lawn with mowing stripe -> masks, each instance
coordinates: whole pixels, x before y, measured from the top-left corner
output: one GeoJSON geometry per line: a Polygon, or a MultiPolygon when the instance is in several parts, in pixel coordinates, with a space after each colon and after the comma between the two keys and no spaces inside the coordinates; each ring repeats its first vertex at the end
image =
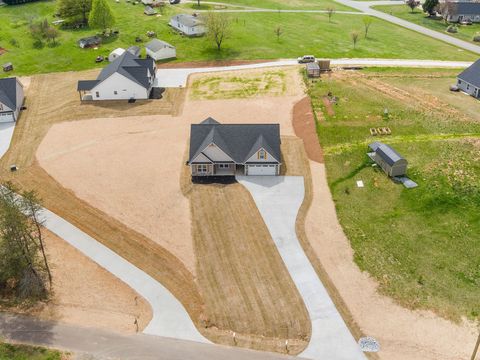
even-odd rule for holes
{"type": "Polygon", "coordinates": [[[477,43],[473,42],[473,36],[478,33],[480,36],[480,24],[464,25],[458,25],[458,33],[447,33],[446,30],[449,24],[447,24],[441,19],[435,19],[429,18],[419,7],[412,13],[409,7],[405,5],[383,5],[381,6],[374,6],[373,8],[411,22],[433,30],[441,32],[457,38],[477,44],[477,43]]]}
{"type": "MultiPolygon", "coordinates": [[[[320,141],[324,149],[328,178],[340,221],[355,251],[355,260],[361,269],[369,272],[380,283],[380,291],[392,297],[404,306],[414,309],[429,309],[449,319],[459,320],[463,315],[473,320],[480,315],[479,297],[480,293],[480,123],[477,117],[470,116],[457,104],[471,99],[460,93],[450,94],[447,86],[438,86],[454,81],[455,70],[414,70],[389,69],[334,74],[310,85],[310,93],[319,118],[317,127],[320,141]],[[401,185],[393,183],[383,172],[371,166],[366,158],[367,144],[374,141],[383,141],[391,145],[409,161],[408,176],[419,184],[419,188],[407,190],[401,185]],[[369,128],[388,126],[392,131],[392,136],[376,137],[370,135],[369,128]],[[322,98],[330,92],[337,97],[337,105],[328,106],[322,98]],[[356,180],[364,181],[365,188],[357,188],[356,180]],[[449,96],[438,96],[443,91],[449,96]],[[388,116],[383,112],[388,108],[388,116]]],[[[472,111],[480,112],[480,102],[468,102],[472,111]]]]}
{"type": "Polygon", "coordinates": [[[135,45],[135,37],[140,36],[147,42],[146,32],[150,30],[156,31],[158,37],[176,46],[178,61],[241,59],[266,59],[293,58],[303,54],[312,54],[323,57],[341,58],[345,57],[362,58],[403,58],[451,60],[476,60],[475,55],[444,43],[380,20],[374,20],[367,40],[362,34],[355,50],[352,45],[350,33],[355,30],[362,32],[363,26],[362,15],[335,14],[330,24],[326,14],[269,13],[240,13],[230,14],[232,22],[230,37],[224,42],[222,51],[218,52],[212,41],[205,37],[199,38],[188,38],[174,33],[168,25],[168,19],[180,9],[168,5],[162,17],[143,15],[143,7],[122,2],[116,3],[112,1],[111,5],[116,17],[116,27],[120,32],[119,36],[105,41],[98,49],[80,49],[75,42],[82,37],[95,34],[94,30],[85,29],[77,30],[62,30],[58,46],[45,45],[42,49],[33,49],[33,41],[27,28],[31,18],[39,20],[46,18],[50,21],[54,20],[55,1],[42,1],[22,5],[2,7],[0,13],[0,26],[1,46],[6,47],[8,52],[0,56],[1,63],[12,61],[16,69],[10,73],[2,73],[0,76],[15,75],[24,75],[57,71],[79,70],[106,65],[94,62],[97,55],[107,56],[115,48],[135,45]],[[283,32],[278,41],[273,31],[280,25],[283,32]]]}
{"type": "Polygon", "coordinates": [[[4,343],[0,343],[0,360],[64,360],[68,359],[67,355],[60,352],[56,350],[52,350],[41,347],[25,345],[21,345],[4,343]]]}

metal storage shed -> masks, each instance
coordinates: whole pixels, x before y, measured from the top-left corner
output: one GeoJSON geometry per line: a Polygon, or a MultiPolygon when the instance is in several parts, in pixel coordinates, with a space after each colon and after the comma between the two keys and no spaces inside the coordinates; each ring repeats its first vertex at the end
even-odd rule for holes
{"type": "Polygon", "coordinates": [[[390,146],[380,142],[374,142],[369,145],[369,149],[372,150],[367,154],[374,162],[378,164],[387,175],[391,177],[402,176],[406,174],[407,167],[408,161],[404,158],[390,146]]]}
{"type": "Polygon", "coordinates": [[[307,63],[306,65],[306,69],[308,77],[320,77],[320,67],[318,63],[314,62],[312,63],[307,63]]]}

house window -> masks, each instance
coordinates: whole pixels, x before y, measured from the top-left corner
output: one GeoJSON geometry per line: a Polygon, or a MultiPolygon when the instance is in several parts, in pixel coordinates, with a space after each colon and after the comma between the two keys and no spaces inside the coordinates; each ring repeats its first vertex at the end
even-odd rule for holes
{"type": "Polygon", "coordinates": [[[469,90],[469,85],[468,83],[466,89],[469,90]]]}
{"type": "Polygon", "coordinates": [[[116,91],[114,91],[114,95],[117,95],[119,93],[116,91]]]}
{"type": "Polygon", "coordinates": [[[99,93],[98,90],[95,94],[97,98],[99,97],[99,93]]]}
{"type": "Polygon", "coordinates": [[[219,164],[218,167],[219,165],[219,169],[225,169],[229,168],[229,164],[219,164]]]}
{"type": "Polygon", "coordinates": [[[208,168],[206,164],[201,164],[197,165],[197,172],[200,173],[206,173],[208,172],[208,168]]]}
{"type": "Polygon", "coordinates": [[[258,153],[258,159],[265,160],[266,160],[267,156],[266,151],[262,149],[262,151],[261,149],[258,153]]]}

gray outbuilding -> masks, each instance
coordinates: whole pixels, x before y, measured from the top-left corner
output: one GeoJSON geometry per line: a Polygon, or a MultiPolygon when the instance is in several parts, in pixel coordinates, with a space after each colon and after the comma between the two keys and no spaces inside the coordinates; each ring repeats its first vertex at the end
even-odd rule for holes
{"type": "Polygon", "coordinates": [[[306,64],[306,68],[307,76],[312,78],[320,77],[320,67],[318,63],[316,62],[312,62],[314,63],[308,63],[306,64]]]}
{"type": "Polygon", "coordinates": [[[379,142],[374,142],[369,145],[370,150],[367,155],[377,164],[378,164],[387,175],[391,177],[403,176],[406,174],[407,166],[407,160],[404,158],[390,146],[386,144],[379,142]]]}
{"type": "Polygon", "coordinates": [[[480,98],[480,60],[478,60],[470,66],[457,76],[457,87],[462,91],[476,98],[480,98]]]}

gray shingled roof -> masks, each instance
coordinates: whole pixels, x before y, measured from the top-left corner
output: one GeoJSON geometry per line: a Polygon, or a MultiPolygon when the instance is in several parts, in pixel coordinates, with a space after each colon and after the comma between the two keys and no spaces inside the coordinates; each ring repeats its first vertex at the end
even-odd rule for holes
{"type": "Polygon", "coordinates": [[[16,95],[17,87],[17,80],[14,76],[13,78],[6,78],[0,79],[0,102],[4,104],[11,109],[14,110],[17,108],[17,99],[16,95]]]}
{"type": "Polygon", "coordinates": [[[78,80],[77,91],[87,91],[92,89],[101,81],[95,80],[80,80],[79,82],[78,80]]]}
{"type": "Polygon", "coordinates": [[[164,41],[158,39],[154,39],[147,43],[145,47],[154,52],[156,52],[165,47],[175,48],[172,45],[164,41]]]}
{"type": "Polygon", "coordinates": [[[189,161],[193,160],[211,143],[215,144],[237,163],[244,163],[259,149],[263,148],[276,159],[280,162],[281,157],[280,144],[280,129],[279,124],[221,124],[212,118],[209,118],[199,124],[191,124],[190,146],[189,161]]]}
{"type": "Polygon", "coordinates": [[[153,59],[140,59],[129,52],[126,51],[114,61],[102,70],[97,79],[99,82],[103,81],[115,73],[119,73],[133,81],[148,89],[150,84],[147,75],[147,68],[153,74],[155,70],[155,63],[153,59]]]}
{"type": "Polygon", "coordinates": [[[452,12],[459,15],[480,15],[480,3],[476,2],[455,2],[454,5],[453,10],[452,12]]]}
{"type": "Polygon", "coordinates": [[[197,17],[192,15],[186,14],[177,14],[179,15],[175,15],[172,19],[187,27],[193,27],[205,24],[197,17]]]}
{"type": "Polygon", "coordinates": [[[375,142],[369,145],[369,147],[377,154],[388,164],[391,166],[393,165],[400,160],[405,160],[402,156],[391,147],[389,145],[379,142],[375,142]]]}
{"type": "Polygon", "coordinates": [[[462,80],[480,88],[480,59],[479,59],[469,67],[463,71],[463,72],[458,75],[458,79],[462,80]]]}

